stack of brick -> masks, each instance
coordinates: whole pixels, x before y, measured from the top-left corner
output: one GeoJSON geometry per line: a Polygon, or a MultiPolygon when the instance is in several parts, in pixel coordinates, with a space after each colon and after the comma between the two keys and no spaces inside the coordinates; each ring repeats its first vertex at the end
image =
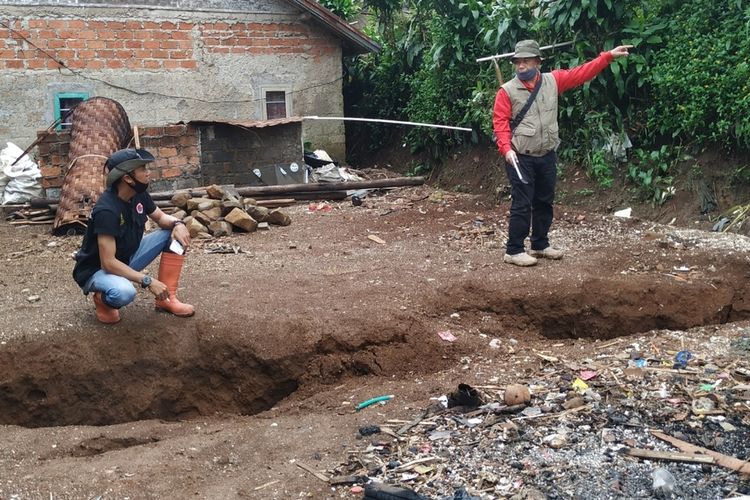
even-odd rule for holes
{"type": "Polygon", "coordinates": [[[181,219],[185,222],[192,238],[206,238],[227,236],[236,231],[247,232],[253,232],[260,228],[268,228],[269,224],[285,226],[291,224],[291,218],[285,213],[278,209],[270,209],[259,205],[253,198],[242,198],[231,188],[213,185],[206,189],[207,196],[202,198],[192,198],[186,193],[177,193],[171,199],[171,204],[178,209],[171,214],[181,219]]]}

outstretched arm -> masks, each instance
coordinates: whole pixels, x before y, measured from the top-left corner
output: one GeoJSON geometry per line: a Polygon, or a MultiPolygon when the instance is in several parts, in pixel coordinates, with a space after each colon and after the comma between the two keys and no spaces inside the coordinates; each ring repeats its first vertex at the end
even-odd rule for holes
{"type": "Polygon", "coordinates": [[[595,77],[611,63],[616,58],[629,56],[628,49],[633,47],[629,45],[623,45],[615,48],[607,52],[603,52],[596,58],[588,62],[574,68],[567,70],[554,70],[552,73],[556,80],[559,94],[584,83],[591,80],[595,77]]]}

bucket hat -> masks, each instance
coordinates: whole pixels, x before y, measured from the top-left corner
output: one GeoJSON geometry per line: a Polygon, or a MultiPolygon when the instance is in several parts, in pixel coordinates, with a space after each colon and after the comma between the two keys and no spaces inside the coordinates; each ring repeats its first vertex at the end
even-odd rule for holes
{"type": "Polygon", "coordinates": [[[518,58],[532,58],[536,57],[542,60],[540,47],[537,41],[533,40],[523,40],[518,42],[515,46],[515,51],[512,57],[511,56],[511,61],[518,58]]]}
{"type": "Polygon", "coordinates": [[[122,149],[111,154],[105,163],[105,167],[108,171],[106,180],[107,187],[111,187],[115,182],[125,175],[130,173],[140,166],[155,161],[155,157],[151,153],[144,149],[122,149]]]}

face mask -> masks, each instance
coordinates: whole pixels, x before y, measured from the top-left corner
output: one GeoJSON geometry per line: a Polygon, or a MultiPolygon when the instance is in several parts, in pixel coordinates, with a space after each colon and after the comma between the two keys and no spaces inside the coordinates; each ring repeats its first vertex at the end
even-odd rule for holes
{"type": "Polygon", "coordinates": [[[134,179],[135,183],[134,182],[133,188],[138,194],[143,193],[148,189],[149,184],[147,183],[142,183],[134,179]]]}
{"type": "Polygon", "coordinates": [[[516,75],[519,79],[523,81],[527,81],[531,80],[536,76],[538,71],[537,68],[531,68],[521,72],[517,72],[516,75]]]}
{"type": "Polygon", "coordinates": [[[136,193],[140,194],[145,192],[148,188],[149,184],[147,183],[143,183],[139,181],[134,178],[132,178],[134,182],[131,186],[134,190],[136,193]]]}

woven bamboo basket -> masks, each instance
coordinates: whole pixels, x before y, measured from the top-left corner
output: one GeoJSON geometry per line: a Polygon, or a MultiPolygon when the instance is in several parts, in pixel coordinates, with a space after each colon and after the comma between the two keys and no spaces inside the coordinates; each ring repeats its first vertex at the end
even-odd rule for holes
{"type": "Polygon", "coordinates": [[[117,101],[103,97],[95,97],[77,105],[71,115],[71,138],[69,152],[69,160],[61,190],[61,194],[53,229],[54,234],[69,234],[81,232],[85,228],[94,205],[105,188],[106,176],[104,165],[107,158],[114,152],[127,146],[132,137],[132,130],[125,110],[117,101]]]}

